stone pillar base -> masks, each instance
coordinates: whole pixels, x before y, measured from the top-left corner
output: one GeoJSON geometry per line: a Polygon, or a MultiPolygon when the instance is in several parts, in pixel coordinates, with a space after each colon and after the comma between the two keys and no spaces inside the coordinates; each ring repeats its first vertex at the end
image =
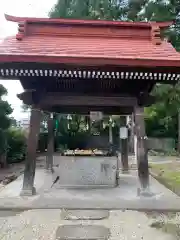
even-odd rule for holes
{"type": "Polygon", "coordinates": [[[118,168],[116,171],[116,186],[119,186],[120,172],[120,170],[118,168]]]}
{"type": "Polygon", "coordinates": [[[138,164],[132,163],[130,167],[134,169],[137,169],[138,166],[136,165],[138,164]]]}
{"type": "Polygon", "coordinates": [[[120,179],[118,177],[116,180],[116,187],[119,187],[120,183],[120,179]]]}
{"type": "Polygon", "coordinates": [[[137,195],[139,196],[146,197],[150,197],[154,196],[154,193],[151,192],[149,188],[149,187],[145,189],[141,188],[138,188],[137,191],[137,195]]]}
{"type": "Polygon", "coordinates": [[[54,169],[52,168],[47,168],[46,171],[48,173],[52,173],[53,174],[54,173],[54,169]]]}
{"type": "Polygon", "coordinates": [[[120,183],[120,178],[118,176],[116,179],[116,187],[118,187],[120,183]]]}
{"type": "Polygon", "coordinates": [[[121,173],[124,174],[129,174],[129,170],[128,169],[126,170],[122,169],[121,173]]]}
{"type": "Polygon", "coordinates": [[[20,193],[20,196],[31,196],[36,195],[36,188],[34,187],[31,188],[33,189],[22,189],[20,193]]]}

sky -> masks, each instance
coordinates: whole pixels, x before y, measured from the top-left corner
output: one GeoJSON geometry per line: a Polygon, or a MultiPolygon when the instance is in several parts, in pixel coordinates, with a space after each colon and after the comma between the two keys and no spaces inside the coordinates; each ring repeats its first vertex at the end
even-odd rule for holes
{"type": "MultiPolygon", "coordinates": [[[[15,23],[7,22],[4,17],[4,13],[15,16],[28,17],[47,17],[49,12],[56,2],[56,0],[0,0],[0,41],[1,43],[1,39],[6,38],[4,37],[15,35],[17,32],[17,24],[15,23]]],[[[0,78],[0,84],[3,84],[6,89],[7,87],[8,93],[8,94],[5,98],[11,105],[14,110],[12,115],[15,119],[20,120],[20,119],[29,117],[29,113],[24,113],[21,108],[22,104],[22,102],[17,98],[17,94],[23,92],[23,89],[19,81],[13,80],[1,80],[0,78]]]]}

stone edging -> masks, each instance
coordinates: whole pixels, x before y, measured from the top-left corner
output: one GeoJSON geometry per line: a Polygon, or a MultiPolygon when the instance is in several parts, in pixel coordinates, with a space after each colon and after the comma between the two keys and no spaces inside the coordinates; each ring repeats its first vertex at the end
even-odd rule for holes
{"type": "Polygon", "coordinates": [[[149,171],[150,175],[160,183],[163,185],[171,191],[177,195],[180,196],[180,192],[179,192],[172,188],[172,186],[166,182],[166,180],[161,177],[160,177],[156,174],[151,171],[149,171]]]}

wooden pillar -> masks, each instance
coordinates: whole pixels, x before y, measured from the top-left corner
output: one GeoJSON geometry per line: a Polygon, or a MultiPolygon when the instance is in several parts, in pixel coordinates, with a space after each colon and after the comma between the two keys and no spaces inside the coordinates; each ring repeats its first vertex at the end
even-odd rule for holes
{"type": "Polygon", "coordinates": [[[118,187],[120,183],[119,178],[120,180],[120,166],[121,166],[119,157],[119,153],[117,151],[117,165],[116,178],[116,184],[118,187]]]}
{"type": "Polygon", "coordinates": [[[135,152],[134,143],[134,134],[135,136],[134,132],[135,128],[134,127],[134,117],[133,113],[130,117],[131,122],[130,137],[130,150],[132,154],[135,152]]]}
{"type": "Polygon", "coordinates": [[[113,149],[114,151],[113,144],[113,137],[112,126],[112,122],[110,119],[109,124],[109,152],[112,157],[113,153],[113,149]]]}
{"type": "MultiPolygon", "coordinates": [[[[128,172],[129,168],[128,161],[128,133],[126,138],[126,136],[120,136],[121,153],[121,158],[122,168],[122,172],[124,173],[128,172]]],[[[126,124],[127,124],[126,120],[126,116],[121,116],[120,119],[120,129],[125,127],[126,129],[126,124]]],[[[128,131],[127,128],[126,130],[128,131]]]]}
{"type": "Polygon", "coordinates": [[[134,153],[134,158],[132,163],[133,165],[137,165],[137,143],[136,128],[135,121],[134,112],[132,115],[132,122],[131,133],[132,149],[132,153],[134,153]]]}
{"type": "Polygon", "coordinates": [[[112,128],[112,124],[110,121],[109,126],[109,143],[111,147],[113,144],[113,139],[112,128]]]}
{"type": "MultiPolygon", "coordinates": [[[[135,133],[134,135],[134,163],[136,166],[138,161],[137,160],[137,137],[135,133]]],[[[134,127],[134,129],[135,129],[135,128],[134,127]]]]}
{"type": "Polygon", "coordinates": [[[36,163],[36,153],[40,128],[41,115],[41,111],[33,107],[33,108],[31,111],[30,123],[29,132],[27,143],[27,153],[25,163],[25,169],[24,174],[23,187],[21,192],[20,195],[25,196],[30,196],[36,194],[36,190],[34,187],[34,182],[36,163]]]}
{"type": "Polygon", "coordinates": [[[178,145],[177,148],[179,154],[180,152],[180,109],[178,109],[178,145]]]}
{"type": "Polygon", "coordinates": [[[46,165],[46,170],[51,170],[49,171],[53,172],[53,162],[54,146],[54,120],[53,115],[52,113],[49,117],[48,122],[48,143],[47,148],[46,165]]]}
{"type": "Polygon", "coordinates": [[[138,174],[140,182],[141,190],[146,190],[149,186],[149,177],[148,158],[147,143],[147,139],[145,131],[144,113],[144,109],[140,107],[136,107],[138,108],[135,108],[135,115],[134,113],[135,121],[135,126],[137,141],[137,158],[138,170],[138,174]]]}

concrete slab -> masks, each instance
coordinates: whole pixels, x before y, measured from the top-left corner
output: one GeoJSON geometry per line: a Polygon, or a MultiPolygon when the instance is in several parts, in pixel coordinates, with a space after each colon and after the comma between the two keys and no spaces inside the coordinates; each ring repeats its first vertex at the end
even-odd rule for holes
{"type": "Polygon", "coordinates": [[[118,188],[104,189],[61,189],[55,184],[51,189],[52,182],[56,176],[41,170],[36,170],[35,183],[37,191],[37,195],[32,197],[23,197],[17,196],[21,189],[23,177],[22,176],[5,187],[0,193],[0,209],[10,209],[14,208],[18,209],[49,208],[53,209],[58,208],[81,209],[114,209],[159,210],[163,211],[170,210],[180,210],[180,198],[159,183],[151,177],[150,179],[151,187],[151,191],[155,194],[150,197],[137,196],[137,189],[139,185],[137,174],[137,171],[131,171],[130,174],[120,174],[120,185],[118,188]]]}
{"type": "Polygon", "coordinates": [[[99,240],[108,240],[110,235],[110,233],[109,229],[103,226],[87,225],[63,225],[58,228],[56,232],[56,239],[59,240],[99,240]]]}

